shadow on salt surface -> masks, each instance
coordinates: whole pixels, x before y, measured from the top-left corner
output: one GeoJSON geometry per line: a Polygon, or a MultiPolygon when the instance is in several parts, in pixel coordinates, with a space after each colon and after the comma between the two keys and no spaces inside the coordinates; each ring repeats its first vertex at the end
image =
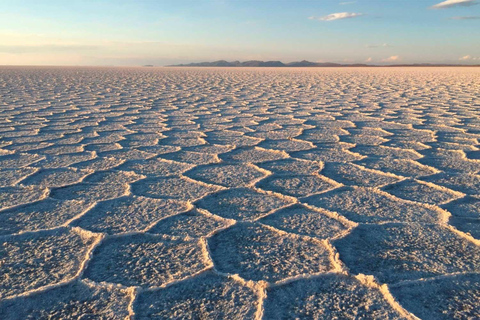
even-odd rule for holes
{"type": "Polygon", "coordinates": [[[193,275],[203,270],[209,266],[204,257],[201,246],[199,241],[167,240],[160,236],[148,234],[135,234],[108,238],[96,248],[83,276],[94,281],[121,284],[125,286],[143,286],[156,287],[164,285],[172,281],[180,280],[193,275]]]}
{"type": "Polygon", "coordinates": [[[223,277],[207,271],[207,272],[190,279],[176,283],[166,288],[150,291],[142,291],[134,303],[134,309],[137,319],[172,319],[176,318],[195,319],[200,317],[206,319],[256,319],[255,315],[257,310],[257,298],[254,290],[238,282],[227,277],[223,277]]]}
{"type": "Polygon", "coordinates": [[[44,292],[35,293],[27,297],[20,297],[10,300],[6,300],[0,303],[0,318],[4,320],[31,319],[78,319],[90,316],[97,318],[117,320],[125,319],[129,315],[128,308],[130,302],[131,296],[130,290],[126,290],[112,287],[101,286],[91,283],[83,281],[75,281],[44,292]]]}
{"type": "Polygon", "coordinates": [[[453,201],[443,206],[447,210],[452,214],[449,223],[454,226],[458,229],[466,233],[470,233],[475,239],[480,239],[480,199],[473,197],[467,196],[467,197],[453,201]]]}
{"type": "Polygon", "coordinates": [[[418,317],[425,320],[474,319],[480,319],[479,297],[480,295],[480,274],[465,274],[442,277],[420,281],[407,282],[403,284],[395,285],[390,288],[391,293],[403,307],[418,317]]]}
{"type": "Polygon", "coordinates": [[[4,187],[13,186],[26,178],[37,171],[39,169],[35,168],[23,167],[25,168],[16,168],[0,169],[0,187],[4,187]]]}
{"type": "Polygon", "coordinates": [[[466,272],[480,272],[480,248],[472,243],[440,225],[400,224],[391,223],[379,225],[360,225],[344,238],[334,241],[334,245],[340,254],[340,258],[353,274],[365,274],[374,275],[381,283],[394,283],[399,281],[433,277],[451,273],[466,272]]]}
{"type": "Polygon", "coordinates": [[[303,279],[282,285],[268,288],[266,293],[267,297],[264,303],[264,319],[308,319],[312,318],[319,319],[407,319],[403,315],[393,308],[386,300],[378,288],[365,285],[356,278],[340,274],[329,274],[307,279],[303,279]]]}
{"type": "Polygon", "coordinates": [[[295,235],[274,231],[262,225],[249,223],[239,223],[212,236],[208,241],[215,267],[221,272],[232,274],[238,274],[244,279],[257,281],[262,280],[274,282],[291,277],[328,271],[333,269],[329,256],[329,251],[321,242],[310,239],[305,239],[295,235]]]}

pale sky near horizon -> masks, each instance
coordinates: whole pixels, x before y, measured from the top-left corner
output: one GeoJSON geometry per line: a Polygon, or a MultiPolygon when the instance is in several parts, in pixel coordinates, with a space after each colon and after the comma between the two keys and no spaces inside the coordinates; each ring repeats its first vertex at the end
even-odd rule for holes
{"type": "Polygon", "coordinates": [[[236,0],[184,1],[122,0],[84,1],[70,0],[1,0],[0,5],[0,65],[158,65],[217,60],[279,60],[286,62],[303,60],[327,62],[384,64],[409,63],[447,63],[480,64],[480,0],[368,0],[348,1],[314,0],[306,1],[236,0]]]}

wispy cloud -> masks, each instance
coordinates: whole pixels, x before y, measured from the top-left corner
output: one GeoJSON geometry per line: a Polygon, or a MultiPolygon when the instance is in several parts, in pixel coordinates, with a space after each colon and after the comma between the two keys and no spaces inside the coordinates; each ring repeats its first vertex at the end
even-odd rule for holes
{"type": "Polygon", "coordinates": [[[381,44],[367,45],[364,47],[369,48],[380,48],[393,47],[392,45],[385,43],[381,44]]]}
{"type": "Polygon", "coordinates": [[[397,55],[393,55],[395,56],[391,56],[385,59],[382,59],[382,62],[392,62],[397,61],[401,58],[397,55]]]}
{"type": "Polygon", "coordinates": [[[347,5],[356,3],[358,1],[349,1],[345,2],[340,2],[339,5],[347,5]]]}
{"type": "Polygon", "coordinates": [[[447,0],[432,6],[431,8],[436,9],[448,8],[456,6],[470,6],[478,4],[479,3],[475,0],[447,0]]]}
{"type": "Polygon", "coordinates": [[[335,13],[320,17],[310,17],[308,18],[312,20],[327,21],[331,21],[345,19],[354,18],[359,17],[365,15],[361,13],[360,13],[340,12],[342,13],[335,13]]]}
{"type": "Polygon", "coordinates": [[[480,16],[454,16],[456,17],[452,17],[449,19],[458,20],[480,20],[480,16]]]}
{"type": "Polygon", "coordinates": [[[373,58],[372,60],[372,57],[370,57],[366,59],[365,62],[372,62],[373,58]]]}
{"type": "Polygon", "coordinates": [[[470,55],[465,55],[467,56],[460,57],[459,60],[461,61],[465,61],[480,60],[480,57],[473,57],[470,55]]]}

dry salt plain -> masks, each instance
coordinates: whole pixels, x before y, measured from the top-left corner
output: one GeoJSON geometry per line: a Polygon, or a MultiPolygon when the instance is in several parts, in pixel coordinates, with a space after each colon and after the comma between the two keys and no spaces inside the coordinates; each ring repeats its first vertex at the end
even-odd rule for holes
{"type": "Polygon", "coordinates": [[[344,319],[480,319],[480,68],[281,69],[74,68],[0,68],[0,319],[344,319]]]}

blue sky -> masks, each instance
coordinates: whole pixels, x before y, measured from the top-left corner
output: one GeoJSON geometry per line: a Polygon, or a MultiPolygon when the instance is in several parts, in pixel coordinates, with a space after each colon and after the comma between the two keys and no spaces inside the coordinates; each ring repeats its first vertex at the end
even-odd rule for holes
{"type": "Polygon", "coordinates": [[[272,1],[266,0],[156,1],[139,0],[135,1],[109,0],[102,1],[28,0],[1,0],[0,5],[0,65],[139,65],[148,64],[161,65],[196,61],[231,60],[280,60],[285,62],[303,60],[332,62],[385,64],[400,63],[457,63],[480,64],[480,0],[365,0],[351,1],[309,0],[272,1]]]}

